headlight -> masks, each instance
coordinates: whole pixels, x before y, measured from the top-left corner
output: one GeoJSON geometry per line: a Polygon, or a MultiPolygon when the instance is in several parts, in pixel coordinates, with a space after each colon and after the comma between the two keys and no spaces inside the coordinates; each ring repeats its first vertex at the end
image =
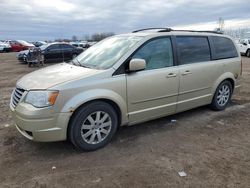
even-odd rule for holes
{"type": "Polygon", "coordinates": [[[34,106],[39,108],[44,107],[53,106],[59,93],[58,91],[42,91],[36,90],[38,91],[29,91],[27,95],[26,94],[25,102],[30,104],[34,106]]]}

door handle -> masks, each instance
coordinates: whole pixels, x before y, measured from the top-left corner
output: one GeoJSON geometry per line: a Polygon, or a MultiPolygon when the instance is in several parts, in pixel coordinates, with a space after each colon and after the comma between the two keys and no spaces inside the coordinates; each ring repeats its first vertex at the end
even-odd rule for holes
{"type": "Polygon", "coordinates": [[[170,78],[178,76],[174,73],[169,73],[166,77],[166,78],[170,78]]]}
{"type": "Polygon", "coordinates": [[[189,70],[187,70],[181,74],[184,76],[187,75],[192,74],[189,70]]]}

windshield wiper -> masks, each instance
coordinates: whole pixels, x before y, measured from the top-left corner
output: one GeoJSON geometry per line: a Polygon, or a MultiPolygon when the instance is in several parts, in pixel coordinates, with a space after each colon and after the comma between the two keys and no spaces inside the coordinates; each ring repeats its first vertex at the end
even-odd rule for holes
{"type": "Polygon", "coordinates": [[[82,66],[80,62],[78,61],[80,60],[75,59],[71,61],[70,61],[73,65],[80,66],[82,66]]]}
{"type": "Polygon", "coordinates": [[[75,59],[71,61],[72,63],[73,64],[77,66],[85,67],[86,68],[92,68],[90,66],[86,66],[86,65],[80,63],[78,59],[75,59]]]}

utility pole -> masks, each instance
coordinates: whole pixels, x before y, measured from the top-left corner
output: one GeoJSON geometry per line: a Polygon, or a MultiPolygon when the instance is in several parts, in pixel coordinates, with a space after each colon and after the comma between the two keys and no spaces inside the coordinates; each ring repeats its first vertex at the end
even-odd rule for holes
{"type": "Polygon", "coordinates": [[[218,30],[221,32],[223,32],[225,24],[224,20],[221,16],[218,21],[218,30]]]}

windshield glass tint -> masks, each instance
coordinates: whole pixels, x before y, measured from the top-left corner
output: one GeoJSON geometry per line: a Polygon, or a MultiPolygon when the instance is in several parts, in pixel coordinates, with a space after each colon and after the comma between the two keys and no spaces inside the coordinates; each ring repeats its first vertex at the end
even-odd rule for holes
{"type": "Polygon", "coordinates": [[[77,61],[83,66],[91,68],[100,69],[107,69],[113,66],[126,52],[138,42],[142,39],[142,37],[134,36],[115,36],[110,38],[109,38],[102,41],[96,44],[85,51],[76,58],[77,61]]]}

